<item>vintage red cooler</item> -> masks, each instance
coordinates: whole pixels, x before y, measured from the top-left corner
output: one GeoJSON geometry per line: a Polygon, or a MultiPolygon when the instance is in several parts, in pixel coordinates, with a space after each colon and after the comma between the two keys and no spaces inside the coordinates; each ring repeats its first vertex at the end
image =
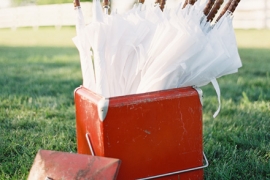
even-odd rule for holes
{"type": "Polygon", "coordinates": [[[177,180],[194,179],[203,179],[203,168],[208,165],[204,165],[202,125],[202,92],[200,89],[191,87],[173,89],[147,93],[115,97],[105,98],[83,87],[79,87],[75,91],[77,142],[78,153],[85,154],[93,154],[100,156],[120,159],[122,162],[119,171],[117,179],[122,180],[147,179],[173,179],[177,180]]]}

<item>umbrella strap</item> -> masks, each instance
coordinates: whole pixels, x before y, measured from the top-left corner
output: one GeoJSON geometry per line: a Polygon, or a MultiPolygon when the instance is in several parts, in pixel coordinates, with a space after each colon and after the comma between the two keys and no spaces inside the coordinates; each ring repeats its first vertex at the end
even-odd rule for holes
{"type": "Polygon", "coordinates": [[[211,80],[211,82],[216,92],[218,100],[219,105],[218,108],[214,114],[213,117],[216,118],[220,111],[221,107],[221,102],[220,97],[221,95],[219,85],[216,79],[217,78],[215,78],[211,80]]]}

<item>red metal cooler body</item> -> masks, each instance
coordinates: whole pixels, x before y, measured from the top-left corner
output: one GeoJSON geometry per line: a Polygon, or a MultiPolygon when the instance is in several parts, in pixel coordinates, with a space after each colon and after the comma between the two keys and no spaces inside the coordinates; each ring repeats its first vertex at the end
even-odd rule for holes
{"type": "Polygon", "coordinates": [[[182,180],[187,179],[203,179],[203,171],[202,169],[181,173],[171,173],[191,168],[199,167],[203,166],[203,147],[202,124],[202,106],[200,89],[189,87],[132,95],[108,98],[105,98],[88,90],[83,87],[79,87],[75,91],[77,138],[78,153],[85,154],[91,154],[88,142],[92,145],[94,155],[120,159],[122,162],[118,175],[118,180],[130,180],[147,178],[168,179],[182,180]]]}

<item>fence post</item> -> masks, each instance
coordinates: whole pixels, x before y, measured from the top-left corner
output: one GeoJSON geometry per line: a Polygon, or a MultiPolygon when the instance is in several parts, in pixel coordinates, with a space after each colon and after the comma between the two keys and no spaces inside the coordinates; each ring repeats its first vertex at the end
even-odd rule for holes
{"type": "Polygon", "coordinates": [[[268,0],[264,0],[264,28],[267,29],[268,27],[268,0]]]}

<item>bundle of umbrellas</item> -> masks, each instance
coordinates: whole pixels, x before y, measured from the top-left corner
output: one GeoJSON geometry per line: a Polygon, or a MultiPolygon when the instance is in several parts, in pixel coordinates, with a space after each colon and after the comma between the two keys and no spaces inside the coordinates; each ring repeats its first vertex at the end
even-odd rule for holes
{"type": "Polygon", "coordinates": [[[232,24],[233,17],[233,13],[240,0],[228,0],[222,10],[218,17],[215,17],[224,0],[210,0],[204,1],[186,0],[173,8],[166,8],[165,0],[158,1],[154,4],[144,3],[140,0],[132,9],[121,15],[116,12],[109,13],[109,4],[107,0],[103,4],[103,9],[99,0],[93,0],[93,16],[91,24],[85,25],[79,1],[75,0],[74,4],[77,17],[77,22],[76,27],[77,35],[73,40],[80,53],[81,66],[83,78],[83,86],[105,97],[109,97],[148,92],[190,86],[196,86],[200,87],[212,82],[219,97],[220,94],[216,78],[229,74],[237,72],[242,65],[238,52],[236,41],[232,24]]]}

